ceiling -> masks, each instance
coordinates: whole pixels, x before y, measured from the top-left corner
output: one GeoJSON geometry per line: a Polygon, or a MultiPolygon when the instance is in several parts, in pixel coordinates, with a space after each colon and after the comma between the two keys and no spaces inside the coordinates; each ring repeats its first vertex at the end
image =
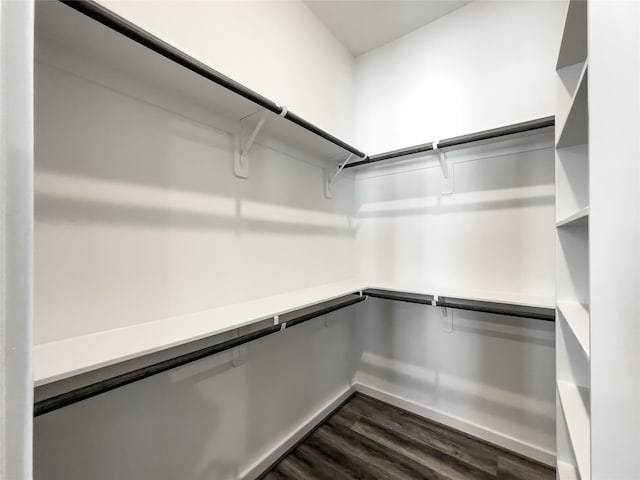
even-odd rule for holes
{"type": "Polygon", "coordinates": [[[402,36],[459,8],[471,2],[472,0],[316,0],[304,0],[308,6],[336,37],[353,55],[357,56],[402,36]]]}

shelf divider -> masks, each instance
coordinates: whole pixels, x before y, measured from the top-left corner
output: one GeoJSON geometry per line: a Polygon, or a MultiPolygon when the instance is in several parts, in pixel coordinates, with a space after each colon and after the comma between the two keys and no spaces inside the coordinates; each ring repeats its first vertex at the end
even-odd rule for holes
{"type": "Polygon", "coordinates": [[[584,207],[576,212],[556,222],[556,228],[563,227],[574,227],[583,226],[588,223],[589,211],[590,211],[589,207],[584,207]]]}

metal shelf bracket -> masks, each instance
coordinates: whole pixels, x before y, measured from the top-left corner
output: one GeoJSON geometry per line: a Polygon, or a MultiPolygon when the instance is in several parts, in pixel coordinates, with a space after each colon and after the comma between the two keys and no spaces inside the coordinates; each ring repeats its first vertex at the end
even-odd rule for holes
{"type": "Polygon", "coordinates": [[[454,193],[454,169],[447,157],[445,151],[439,150],[438,145],[438,140],[433,143],[433,150],[437,153],[442,175],[440,191],[441,195],[450,195],[454,193]]]}
{"type": "MultiPolygon", "coordinates": [[[[248,344],[242,344],[244,345],[237,346],[232,349],[231,356],[232,354],[231,362],[233,367],[237,367],[242,365],[248,361],[248,344]]],[[[236,338],[240,337],[240,329],[235,329],[233,332],[232,338],[236,338]]]]}
{"type": "Polygon", "coordinates": [[[332,187],[339,175],[354,155],[352,152],[338,167],[336,171],[332,174],[330,170],[328,169],[325,170],[325,196],[329,199],[333,198],[333,191],[332,187]]]}
{"type": "Polygon", "coordinates": [[[244,145],[242,143],[242,137],[243,123],[246,119],[256,114],[246,117],[240,121],[240,132],[235,135],[234,170],[235,175],[240,178],[248,178],[249,174],[249,153],[260,131],[263,127],[271,111],[264,109],[258,121],[249,137],[244,145]]]}

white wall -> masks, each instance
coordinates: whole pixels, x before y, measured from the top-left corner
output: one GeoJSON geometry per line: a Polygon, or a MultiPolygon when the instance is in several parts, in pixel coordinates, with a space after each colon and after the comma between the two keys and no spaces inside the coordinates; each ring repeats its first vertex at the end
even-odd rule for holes
{"type": "Polygon", "coordinates": [[[99,0],[108,8],[237,81],[291,110],[347,142],[353,141],[354,117],[354,59],[302,1],[244,1],[225,0],[207,1],[179,0],[157,1],[151,0],[135,1],[99,0]]]}
{"type": "MultiPolygon", "coordinates": [[[[441,168],[426,160],[393,169],[371,170],[356,179],[356,214],[358,221],[356,248],[358,272],[373,283],[403,289],[415,289],[445,296],[449,291],[462,297],[517,298],[553,305],[554,277],[554,158],[551,134],[534,137],[539,141],[525,144],[469,150],[451,154],[456,193],[449,196],[440,195],[441,168]]],[[[428,307],[375,301],[358,313],[361,357],[356,381],[391,396],[420,413],[551,464],[555,450],[554,395],[554,325],[538,321],[459,311],[453,311],[453,334],[440,331],[441,310],[428,307]]]]}
{"type": "MultiPolygon", "coordinates": [[[[310,159],[300,160],[265,146],[264,134],[252,149],[250,178],[239,179],[232,174],[234,126],[186,98],[146,88],[133,77],[50,46],[38,49],[35,78],[35,342],[42,343],[167,317],[354,277],[353,189],[351,182],[337,182],[332,200],[324,198],[324,171],[310,159]]],[[[355,370],[352,312],[348,309],[331,315],[328,329],[321,318],[251,344],[247,364],[231,369],[229,352],[37,418],[35,425],[35,476],[39,479],[222,479],[251,478],[253,466],[349,387],[355,370]]],[[[349,98],[351,85],[340,85],[342,74],[351,79],[350,66],[331,38],[310,34],[307,55],[330,56],[332,61],[315,80],[328,90],[312,96],[303,81],[296,93],[311,103],[297,112],[316,122],[326,107],[338,121],[334,129],[349,129],[351,119],[334,113],[340,109],[325,100],[334,89],[349,98]]],[[[301,44],[291,42],[301,32],[278,28],[277,42],[290,44],[290,53],[274,46],[272,37],[262,43],[261,60],[275,57],[289,68],[270,70],[277,78],[296,81],[299,66],[310,77],[315,74],[296,60],[301,44]],[[265,46],[280,50],[276,56],[265,46]]],[[[196,2],[179,11],[219,20],[239,5],[196,2]]],[[[278,4],[256,16],[271,19],[272,26],[295,21],[290,14],[297,4],[278,4]]],[[[240,47],[235,51],[229,35],[212,42],[211,52],[224,51],[239,64],[253,64],[240,47]]],[[[216,31],[207,20],[180,22],[203,35],[216,31]]],[[[169,12],[174,6],[157,1],[152,9],[140,6],[140,12],[169,12]]],[[[252,70],[254,82],[265,72],[252,70]]],[[[313,21],[296,27],[313,29],[313,21]]],[[[179,47],[189,40],[173,38],[179,47]]],[[[233,18],[236,26],[242,23],[242,15],[233,18]]],[[[136,8],[133,1],[118,6],[136,8]]],[[[345,100],[339,107],[352,111],[345,100]]]]}
{"type": "Polygon", "coordinates": [[[564,2],[548,1],[486,1],[478,0],[409,34],[357,58],[356,65],[356,143],[365,151],[371,154],[546,116],[554,114],[555,96],[554,70],[565,8],[564,2]]]}
{"type": "Polygon", "coordinates": [[[233,137],[215,126],[214,118],[176,100],[158,104],[123,90],[134,81],[103,85],[46,63],[37,63],[36,90],[35,253],[35,290],[36,344],[84,334],[154,320],[354,277],[352,212],[353,194],[350,182],[338,182],[334,200],[324,198],[323,169],[258,145],[251,152],[251,177],[241,180],[232,174],[233,137]]]}
{"type": "MultiPolygon", "coordinates": [[[[371,168],[356,175],[357,272],[372,282],[401,289],[414,288],[441,295],[448,292],[492,298],[523,298],[552,306],[554,291],[554,171],[553,134],[447,153],[456,193],[442,196],[441,171],[433,157],[390,167],[371,168]]],[[[554,114],[555,97],[554,70],[564,12],[561,2],[491,2],[477,1],[391,43],[356,59],[356,119],[358,144],[370,154],[554,114]]],[[[356,380],[398,404],[549,463],[554,463],[555,441],[554,348],[553,326],[539,321],[453,311],[453,333],[440,330],[441,312],[430,307],[374,302],[359,312],[360,364],[356,380]]]]}

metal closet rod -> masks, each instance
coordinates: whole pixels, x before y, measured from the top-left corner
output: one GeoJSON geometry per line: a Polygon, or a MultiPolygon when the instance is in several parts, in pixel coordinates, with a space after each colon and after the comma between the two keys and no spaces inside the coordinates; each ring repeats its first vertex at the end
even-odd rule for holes
{"type": "Polygon", "coordinates": [[[164,360],[84,386],[35,402],[34,407],[34,416],[38,416],[93,397],[169,370],[171,370],[242,345],[291,327],[363,301],[368,297],[357,294],[353,294],[322,304],[333,303],[327,306],[323,306],[305,314],[295,315],[290,318],[286,315],[281,315],[279,323],[226,341],[172,358],[164,360]]]}
{"type": "Polygon", "coordinates": [[[117,375],[35,402],[34,407],[34,416],[42,415],[161,373],[231,349],[281,331],[284,324],[289,328],[363,301],[370,297],[488,313],[550,321],[555,321],[555,313],[554,309],[461,299],[449,297],[440,297],[436,300],[436,296],[377,289],[368,289],[359,294],[350,294],[303,310],[314,309],[301,314],[294,312],[280,316],[280,323],[213,345],[168,359],[159,361],[150,365],[117,375]]]}
{"type": "MultiPolygon", "coordinates": [[[[282,114],[284,108],[276,103],[213,69],[135,25],[92,0],[58,0],[70,7],[172,61],[209,80],[278,115],[282,114]]],[[[343,149],[362,158],[366,158],[366,154],[302,118],[290,111],[286,111],[284,118],[343,149]]]]}
{"type": "MultiPolygon", "coordinates": [[[[464,135],[441,140],[437,144],[438,150],[482,141],[540,129],[555,126],[555,116],[550,116],[533,120],[464,135]]],[[[435,141],[423,144],[404,148],[370,156],[362,160],[348,163],[344,168],[350,168],[367,165],[393,159],[397,159],[436,150],[434,149],[435,141]]]]}

